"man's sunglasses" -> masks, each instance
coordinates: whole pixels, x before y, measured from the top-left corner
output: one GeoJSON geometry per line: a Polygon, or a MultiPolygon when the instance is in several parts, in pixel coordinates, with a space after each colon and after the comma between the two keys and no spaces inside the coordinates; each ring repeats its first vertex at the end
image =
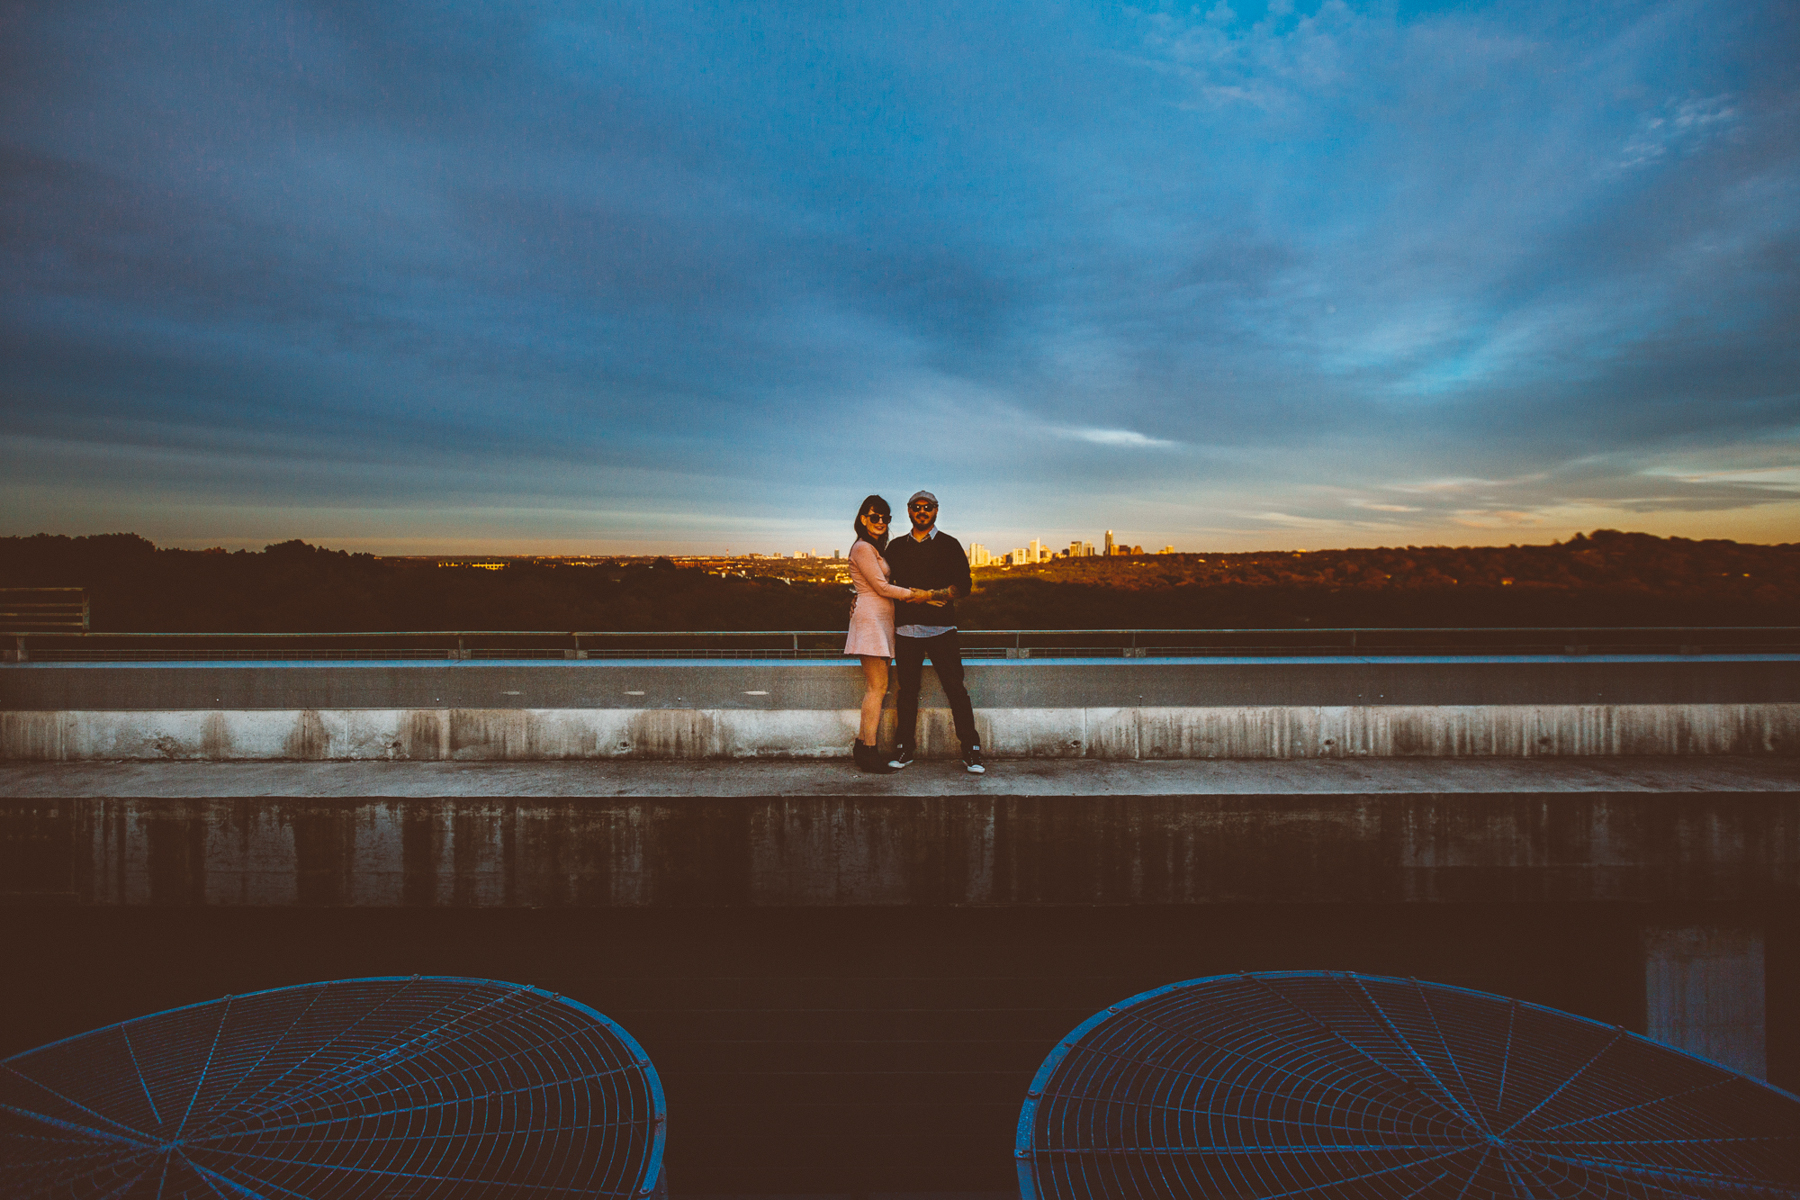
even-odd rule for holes
{"type": "Polygon", "coordinates": [[[909,511],[915,511],[919,512],[928,511],[935,511],[938,506],[933,504],[921,503],[909,505],[909,511]]]}

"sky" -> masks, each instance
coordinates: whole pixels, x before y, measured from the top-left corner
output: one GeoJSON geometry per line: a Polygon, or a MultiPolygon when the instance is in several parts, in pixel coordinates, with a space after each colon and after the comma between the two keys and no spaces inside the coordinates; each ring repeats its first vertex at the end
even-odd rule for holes
{"type": "Polygon", "coordinates": [[[167,546],[253,548],[290,538],[372,553],[708,553],[846,549],[860,498],[935,491],[946,531],[1000,553],[1033,537],[1205,550],[1546,542],[1601,527],[1762,542],[1800,542],[1800,7],[1788,2],[1369,4],[1214,0],[1196,7],[1058,3],[342,3],[0,2],[0,534],[136,532],[167,546]]]}

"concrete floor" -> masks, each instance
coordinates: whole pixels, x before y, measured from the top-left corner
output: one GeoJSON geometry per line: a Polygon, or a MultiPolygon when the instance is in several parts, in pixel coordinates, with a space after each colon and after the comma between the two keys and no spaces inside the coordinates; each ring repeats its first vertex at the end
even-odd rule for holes
{"type": "Polygon", "coordinates": [[[25,799],[79,797],[310,797],[617,796],[682,797],[1034,795],[1135,796],[1225,794],[1511,793],[1800,791],[1800,758],[1668,757],[1641,758],[1229,760],[1192,761],[995,760],[985,776],[969,776],[955,762],[925,761],[890,776],[860,775],[845,761],[534,762],[530,763],[349,762],[12,763],[0,766],[0,797],[25,799]]]}

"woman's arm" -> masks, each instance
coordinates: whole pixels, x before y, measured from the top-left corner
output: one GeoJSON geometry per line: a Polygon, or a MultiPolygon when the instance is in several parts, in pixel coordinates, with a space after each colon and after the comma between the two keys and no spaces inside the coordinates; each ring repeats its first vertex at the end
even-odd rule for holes
{"type": "Polygon", "coordinates": [[[920,598],[921,594],[912,589],[891,584],[886,579],[880,564],[879,556],[873,545],[865,541],[858,541],[850,553],[852,567],[861,577],[870,590],[892,600],[909,601],[920,598]]]}

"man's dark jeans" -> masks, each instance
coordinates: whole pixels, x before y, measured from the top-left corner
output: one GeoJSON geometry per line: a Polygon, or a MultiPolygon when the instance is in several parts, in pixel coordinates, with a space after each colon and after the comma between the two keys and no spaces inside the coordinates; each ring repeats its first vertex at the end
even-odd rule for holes
{"type": "Polygon", "coordinates": [[[898,677],[896,704],[898,724],[896,737],[899,744],[916,748],[916,721],[924,660],[930,659],[951,708],[957,738],[962,749],[979,744],[970,698],[965,686],[958,633],[954,630],[932,637],[895,636],[898,677]]]}

